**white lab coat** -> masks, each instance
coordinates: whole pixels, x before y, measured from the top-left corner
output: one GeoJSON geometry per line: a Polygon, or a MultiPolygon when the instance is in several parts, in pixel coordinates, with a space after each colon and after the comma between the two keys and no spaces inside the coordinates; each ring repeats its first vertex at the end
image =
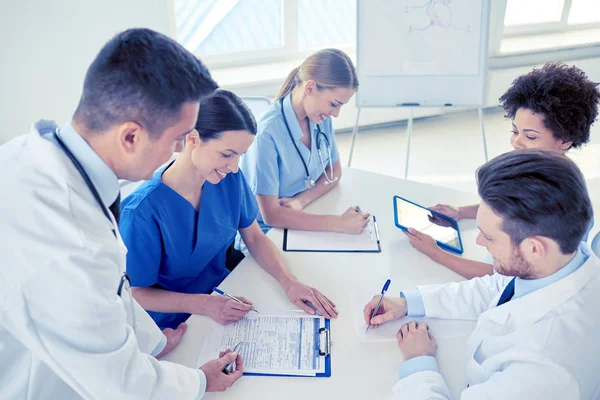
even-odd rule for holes
{"type": "Polygon", "coordinates": [[[163,334],[136,302],[137,335],[132,328],[130,295],[124,290],[122,298],[117,295],[119,280],[125,270],[126,249],[120,238],[113,235],[114,224],[105,217],[77,170],[61,149],[34,130],[31,134],[17,138],[0,147],[0,185],[2,192],[0,201],[0,399],[196,399],[204,393],[206,382],[203,372],[168,362],[160,362],[147,353],[154,351],[163,334]]]}
{"type": "MultiPolygon", "coordinates": [[[[593,400],[600,399],[600,282],[600,260],[591,253],[586,263],[573,273],[554,283],[497,307],[495,307],[504,288],[510,279],[496,274],[459,283],[419,287],[428,316],[463,319],[479,318],[476,327],[467,344],[468,355],[466,368],[468,383],[460,398],[466,400],[496,399],[593,400]]],[[[393,388],[395,399],[451,399],[449,392],[442,376],[438,372],[421,371],[400,380],[393,388]]],[[[585,253],[590,253],[588,246],[583,244],[585,253]]]]}

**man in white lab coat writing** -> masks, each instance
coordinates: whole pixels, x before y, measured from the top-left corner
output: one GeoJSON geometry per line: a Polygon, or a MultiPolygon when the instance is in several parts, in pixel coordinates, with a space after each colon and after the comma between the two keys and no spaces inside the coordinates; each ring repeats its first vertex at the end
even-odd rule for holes
{"type": "MultiPolygon", "coordinates": [[[[79,104],[71,122],[61,127],[50,121],[39,121],[29,135],[18,137],[0,147],[0,164],[4,172],[0,177],[0,254],[0,399],[200,399],[206,391],[221,391],[232,385],[242,374],[241,358],[231,352],[196,369],[157,360],[154,356],[172,346],[130,295],[125,272],[126,249],[117,230],[120,178],[134,181],[151,177],[155,169],[170,158],[185,136],[194,129],[201,97],[213,92],[217,86],[202,63],[170,38],[146,29],[133,29],[118,34],[104,46],[89,68],[79,104]],[[223,367],[236,359],[238,369],[229,375],[222,372],[223,367]]],[[[173,336],[176,342],[184,328],[173,336]]]]}
{"type": "MultiPolygon", "coordinates": [[[[376,326],[407,315],[463,319],[477,319],[477,325],[467,344],[468,355],[466,368],[468,383],[461,395],[461,399],[600,399],[600,387],[600,261],[585,243],[580,243],[592,220],[593,212],[583,176],[574,163],[559,153],[530,150],[522,150],[500,155],[477,170],[478,189],[482,202],[476,219],[480,232],[476,241],[493,255],[496,274],[458,283],[417,287],[416,291],[403,292],[399,298],[384,298],[383,309],[370,322],[376,326]]],[[[393,389],[396,399],[447,399],[451,397],[444,379],[437,369],[435,339],[429,334],[427,324],[413,321],[403,326],[396,336],[405,360],[400,369],[400,379],[393,389]]],[[[365,306],[365,319],[367,323],[379,296],[365,306]]]]}

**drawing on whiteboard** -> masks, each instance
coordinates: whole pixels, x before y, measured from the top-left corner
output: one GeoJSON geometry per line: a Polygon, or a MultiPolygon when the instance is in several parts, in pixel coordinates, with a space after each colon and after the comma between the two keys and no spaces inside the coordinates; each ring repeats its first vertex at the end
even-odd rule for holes
{"type": "Polygon", "coordinates": [[[480,68],[480,62],[482,7],[482,0],[371,0],[368,7],[362,8],[361,18],[368,26],[362,25],[363,43],[369,43],[360,51],[366,59],[378,61],[361,65],[369,76],[451,76],[478,75],[480,68]]]}
{"type": "Polygon", "coordinates": [[[427,23],[416,26],[412,24],[408,25],[408,32],[419,31],[424,31],[436,27],[447,29],[462,30],[467,32],[471,32],[471,26],[468,24],[461,26],[457,26],[453,24],[452,13],[452,0],[429,0],[424,3],[417,5],[405,5],[405,13],[417,12],[420,13],[424,12],[425,16],[430,20],[427,23]]]}

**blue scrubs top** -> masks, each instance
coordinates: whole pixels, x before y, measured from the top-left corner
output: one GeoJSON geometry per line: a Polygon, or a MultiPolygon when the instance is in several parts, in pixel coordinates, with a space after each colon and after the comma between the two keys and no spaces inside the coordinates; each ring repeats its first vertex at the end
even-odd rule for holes
{"type": "MultiPolygon", "coordinates": [[[[122,201],[121,208],[120,231],[127,248],[127,272],[131,279],[132,286],[143,287],[155,287],[170,291],[190,294],[209,293],[227,277],[229,272],[226,268],[226,252],[236,236],[237,230],[249,227],[255,221],[258,210],[256,200],[242,173],[230,173],[216,185],[205,182],[202,193],[199,214],[189,202],[161,181],[161,175],[166,168],[158,171],[151,180],[144,183],[122,201]]],[[[186,313],[164,313],[148,311],[150,315],[161,329],[169,327],[174,329],[191,315],[186,313]]]]}
{"type": "MultiPolygon", "coordinates": [[[[307,189],[305,185],[306,171],[287,129],[282,115],[280,102],[276,101],[267,110],[258,123],[258,132],[255,140],[241,160],[240,167],[243,171],[253,192],[258,195],[278,196],[278,198],[291,197],[307,189]]],[[[291,93],[283,99],[283,109],[291,131],[292,136],[309,170],[310,178],[316,182],[324,172],[323,165],[317,149],[317,136],[318,130],[316,125],[309,121],[309,127],[312,135],[310,150],[302,143],[301,139],[303,135],[298,120],[291,104],[291,93]]],[[[339,155],[332,126],[331,117],[320,123],[321,130],[325,135],[330,144],[332,164],[338,161],[339,155]]],[[[325,167],[329,166],[329,154],[322,136],[320,142],[325,167]]],[[[264,232],[271,228],[264,223],[260,212],[257,219],[264,232]]]]}

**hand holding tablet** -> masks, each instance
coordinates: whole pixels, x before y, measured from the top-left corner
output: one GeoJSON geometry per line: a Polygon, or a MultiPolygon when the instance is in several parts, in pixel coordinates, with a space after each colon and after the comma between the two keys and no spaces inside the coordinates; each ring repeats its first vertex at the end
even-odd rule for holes
{"type": "Polygon", "coordinates": [[[419,232],[431,236],[441,248],[460,254],[464,252],[457,222],[451,218],[410,201],[399,196],[394,196],[394,213],[395,225],[402,230],[410,234],[414,235],[419,232]],[[408,231],[411,228],[418,232],[408,231]]]}

